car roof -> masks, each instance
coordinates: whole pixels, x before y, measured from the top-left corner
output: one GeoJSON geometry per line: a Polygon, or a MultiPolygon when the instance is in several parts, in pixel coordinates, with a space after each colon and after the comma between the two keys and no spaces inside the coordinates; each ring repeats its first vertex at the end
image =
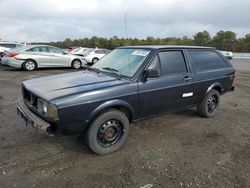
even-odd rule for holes
{"type": "Polygon", "coordinates": [[[21,44],[23,43],[16,42],[2,41],[0,41],[0,44],[21,44]]]}
{"type": "Polygon", "coordinates": [[[177,45],[142,45],[140,46],[128,46],[118,47],[121,48],[136,48],[151,49],[156,49],[154,50],[159,49],[217,49],[213,47],[197,46],[193,46],[177,45]]]}
{"type": "MultiPolygon", "coordinates": [[[[15,49],[14,47],[13,51],[23,51],[31,48],[38,47],[53,47],[55,46],[45,45],[25,45],[23,46],[15,49]]],[[[57,48],[56,46],[55,48],[57,48]]]]}

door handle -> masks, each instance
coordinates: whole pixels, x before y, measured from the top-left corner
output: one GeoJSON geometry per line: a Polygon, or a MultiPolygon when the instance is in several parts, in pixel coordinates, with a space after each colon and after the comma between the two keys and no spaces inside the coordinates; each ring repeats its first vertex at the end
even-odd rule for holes
{"type": "Polygon", "coordinates": [[[185,76],[184,79],[186,81],[192,80],[192,77],[188,76],[185,76]]]}

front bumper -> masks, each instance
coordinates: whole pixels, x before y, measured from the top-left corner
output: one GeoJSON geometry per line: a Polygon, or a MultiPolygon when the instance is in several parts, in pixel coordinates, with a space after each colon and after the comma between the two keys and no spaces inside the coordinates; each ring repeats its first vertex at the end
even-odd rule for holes
{"type": "Polygon", "coordinates": [[[17,107],[17,114],[21,116],[24,120],[25,121],[27,126],[32,126],[32,127],[37,129],[45,133],[46,135],[53,136],[53,134],[49,131],[52,125],[42,119],[30,110],[24,103],[22,99],[19,99],[17,107]]]}

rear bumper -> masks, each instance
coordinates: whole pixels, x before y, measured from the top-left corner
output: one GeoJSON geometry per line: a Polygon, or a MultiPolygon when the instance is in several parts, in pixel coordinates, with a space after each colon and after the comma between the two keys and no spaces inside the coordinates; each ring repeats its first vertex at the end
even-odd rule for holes
{"type": "Polygon", "coordinates": [[[1,64],[6,65],[17,68],[21,68],[22,66],[22,61],[18,60],[15,58],[7,58],[4,56],[1,60],[1,64]]]}
{"type": "Polygon", "coordinates": [[[47,135],[52,136],[54,135],[50,132],[51,124],[45,121],[38,116],[29,109],[24,103],[22,99],[19,99],[17,106],[17,114],[23,118],[26,123],[27,126],[32,126],[32,127],[37,129],[45,133],[47,135]]]}

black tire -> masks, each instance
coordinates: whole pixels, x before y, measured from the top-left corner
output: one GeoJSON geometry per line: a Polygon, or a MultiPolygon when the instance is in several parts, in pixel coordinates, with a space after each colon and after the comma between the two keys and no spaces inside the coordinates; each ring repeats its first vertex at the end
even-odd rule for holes
{"type": "Polygon", "coordinates": [[[96,58],[93,58],[92,60],[92,64],[94,64],[100,59],[96,58]]]}
{"type": "Polygon", "coordinates": [[[27,60],[22,64],[22,68],[27,71],[33,71],[37,69],[37,63],[33,60],[29,59],[27,60]]]}
{"type": "Polygon", "coordinates": [[[73,69],[80,69],[82,66],[82,62],[78,59],[76,59],[72,61],[71,66],[73,69]]]}
{"type": "Polygon", "coordinates": [[[220,93],[216,90],[212,89],[204,98],[200,104],[198,106],[198,112],[199,112],[201,116],[209,118],[215,116],[219,108],[220,102],[220,93]]]}
{"type": "Polygon", "coordinates": [[[109,154],[121,148],[125,143],[128,137],[129,131],[129,121],[126,115],[120,111],[113,109],[111,109],[102,114],[93,121],[90,126],[86,132],[86,141],[89,148],[94,152],[99,155],[104,155],[109,154]],[[110,131],[111,129],[111,132],[107,132],[110,131]]]}

